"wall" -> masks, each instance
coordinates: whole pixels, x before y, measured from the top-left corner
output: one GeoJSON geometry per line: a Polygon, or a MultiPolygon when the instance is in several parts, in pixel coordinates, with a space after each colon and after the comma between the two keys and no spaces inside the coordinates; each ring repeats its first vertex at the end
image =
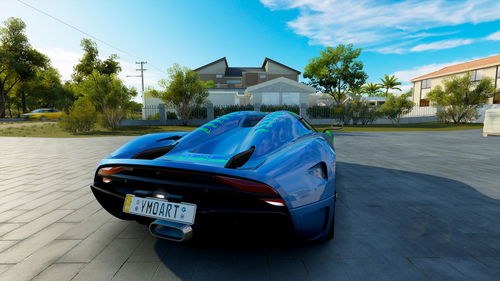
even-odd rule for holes
{"type": "Polygon", "coordinates": [[[265,87],[256,90],[252,92],[248,92],[252,95],[252,104],[262,104],[262,94],[273,92],[283,93],[285,92],[296,93],[300,93],[300,104],[304,103],[309,104],[309,95],[313,93],[304,89],[287,84],[288,83],[278,82],[280,83],[275,83],[265,87]]]}

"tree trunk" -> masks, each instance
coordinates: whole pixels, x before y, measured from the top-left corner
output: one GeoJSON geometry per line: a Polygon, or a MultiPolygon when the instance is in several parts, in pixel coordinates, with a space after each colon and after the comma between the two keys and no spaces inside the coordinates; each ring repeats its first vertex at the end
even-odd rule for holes
{"type": "Polygon", "coordinates": [[[4,85],[0,85],[0,118],[5,118],[5,111],[6,95],[5,90],[3,86],[4,85]]]}
{"type": "Polygon", "coordinates": [[[26,98],[24,86],[24,82],[23,84],[23,89],[21,91],[21,97],[22,101],[21,99],[22,105],[22,111],[24,114],[27,110],[26,105],[26,98]]]}

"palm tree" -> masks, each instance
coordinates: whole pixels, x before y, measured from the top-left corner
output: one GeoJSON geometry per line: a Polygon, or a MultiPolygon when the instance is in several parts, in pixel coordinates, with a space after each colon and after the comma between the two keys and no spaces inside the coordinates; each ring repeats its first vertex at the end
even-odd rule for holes
{"type": "Polygon", "coordinates": [[[390,89],[401,91],[401,89],[396,86],[402,85],[401,84],[401,82],[396,81],[398,80],[395,76],[395,75],[390,76],[386,74],[385,74],[384,78],[380,78],[382,87],[386,89],[385,92],[385,94],[386,98],[390,89]]]}
{"type": "Polygon", "coordinates": [[[384,87],[380,84],[374,83],[366,83],[362,88],[363,92],[367,94],[368,96],[373,97],[378,96],[382,93],[381,89],[384,87]]]}

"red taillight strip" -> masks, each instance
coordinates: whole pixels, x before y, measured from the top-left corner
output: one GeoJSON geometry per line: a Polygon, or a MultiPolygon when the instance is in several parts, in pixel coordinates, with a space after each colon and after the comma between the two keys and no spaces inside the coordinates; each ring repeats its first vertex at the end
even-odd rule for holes
{"type": "Polygon", "coordinates": [[[101,168],[98,170],[98,174],[104,176],[108,176],[113,175],[120,172],[124,170],[132,170],[132,168],[124,167],[120,167],[121,166],[117,167],[109,167],[101,168]]]}
{"type": "Polygon", "coordinates": [[[243,191],[255,193],[274,194],[278,194],[276,191],[269,186],[265,184],[253,181],[234,178],[222,176],[215,176],[215,178],[238,189],[243,191]]]}

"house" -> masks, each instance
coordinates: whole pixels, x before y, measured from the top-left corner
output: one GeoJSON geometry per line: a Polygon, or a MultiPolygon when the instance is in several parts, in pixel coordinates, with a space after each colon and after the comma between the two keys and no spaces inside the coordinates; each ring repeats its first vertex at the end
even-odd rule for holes
{"type": "MultiPolygon", "coordinates": [[[[413,100],[415,104],[422,107],[429,106],[429,100],[426,98],[428,93],[437,86],[439,85],[443,88],[443,81],[455,75],[463,75],[467,73],[471,73],[471,78],[474,81],[478,81],[484,77],[488,77],[492,79],[497,90],[500,86],[500,73],[499,69],[500,63],[500,55],[497,55],[449,66],[433,72],[409,80],[413,83],[413,100]]],[[[488,104],[500,104],[500,95],[496,95],[488,100],[488,104]]]]}
{"type": "Polygon", "coordinates": [[[199,74],[200,79],[204,81],[214,81],[216,87],[208,89],[209,95],[208,100],[215,105],[228,105],[261,104],[276,105],[309,103],[309,95],[316,92],[315,88],[309,86],[297,81],[301,72],[271,59],[265,58],[260,67],[233,67],[228,65],[227,59],[224,57],[193,70],[199,74]]]}

